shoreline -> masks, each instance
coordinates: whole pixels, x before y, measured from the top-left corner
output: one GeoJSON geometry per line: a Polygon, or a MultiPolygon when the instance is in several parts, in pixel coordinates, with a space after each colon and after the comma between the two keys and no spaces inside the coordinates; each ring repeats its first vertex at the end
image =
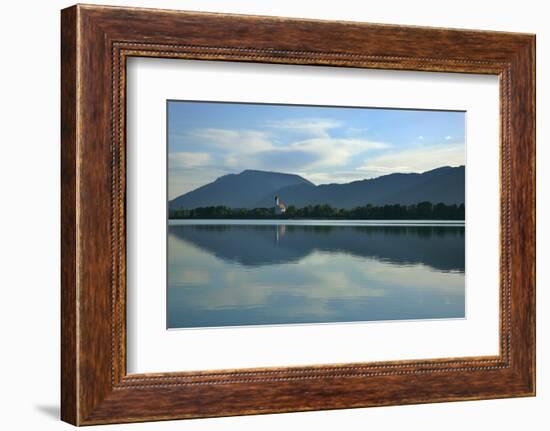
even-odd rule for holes
{"type": "Polygon", "coordinates": [[[419,226],[448,226],[465,227],[465,220],[349,220],[327,219],[196,219],[168,219],[168,226],[189,225],[296,225],[313,226],[317,225],[322,226],[419,226]]]}

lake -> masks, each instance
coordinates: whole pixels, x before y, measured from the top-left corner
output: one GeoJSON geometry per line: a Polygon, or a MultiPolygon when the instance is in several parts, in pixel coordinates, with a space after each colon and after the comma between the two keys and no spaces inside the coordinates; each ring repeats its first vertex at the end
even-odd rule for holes
{"type": "Polygon", "coordinates": [[[465,317],[465,235],[463,222],[420,221],[216,220],[170,220],[168,228],[168,255],[167,326],[172,329],[185,328],[351,322],[415,319],[448,319],[465,317]]]}

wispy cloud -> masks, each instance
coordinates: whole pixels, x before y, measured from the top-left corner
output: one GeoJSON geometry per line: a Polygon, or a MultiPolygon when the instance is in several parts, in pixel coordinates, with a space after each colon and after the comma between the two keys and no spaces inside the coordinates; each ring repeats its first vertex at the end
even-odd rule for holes
{"type": "Polygon", "coordinates": [[[210,154],[205,152],[174,152],[169,154],[169,165],[170,169],[188,168],[192,167],[203,166],[207,165],[212,161],[210,154]]]}
{"type": "Polygon", "coordinates": [[[338,121],[330,119],[316,119],[301,119],[297,120],[293,119],[273,121],[268,121],[265,125],[269,128],[303,133],[310,136],[323,137],[328,137],[329,135],[328,130],[342,127],[342,123],[338,121]]]}
{"type": "Polygon", "coordinates": [[[326,138],[314,138],[295,142],[283,147],[275,147],[268,151],[264,151],[254,154],[255,161],[257,165],[270,169],[281,169],[285,170],[292,169],[298,171],[310,171],[313,169],[329,169],[345,165],[351,162],[354,156],[377,149],[384,149],[389,147],[389,144],[361,139],[353,139],[333,138],[330,137],[326,138]]]}
{"type": "Polygon", "coordinates": [[[350,162],[352,157],[366,151],[377,149],[387,149],[390,145],[386,143],[372,141],[364,139],[321,138],[317,138],[294,143],[288,147],[288,152],[301,151],[315,155],[316,159],[311,163],[309,167],[322,166],[328,167],[341,166],[350,162]]]}
{"type": "Polygon", "coordinates": [[[269,133],[264,131],[252,130],[238,130],[215,128],[205,128],[201,129],[197,129],[187,132],[185,138],[200,146],[197,148],[212,148],[226,150],[233,150],[238,147],[243,151],[251,152],[270,149],[272,145],[269,139],[269,133]]]}
{"type": "Polygon", "coordinates": [[[348,164],[355,156],[369,151],[389,148],[390,144],[359,138],[337,138],[325,135],[324,131],[331,127],[336,127],[336,122],[307,122],[301,125],[292,120],[285,122],[279,122],[277,126],[282,127],[288,123],[299,127],[303,126],[309,132],[323,135],[296,140],[286,145],[277,145],[277,134],[254,130],[206,129],[198,129],[188,132],[187,139],[192,140],[193,144],[188,146],[204,149],[211,149],[210,153],[194,153],[186,152],[174,153],[174,166],[190,167],[208,163],[214,160],[217,164],[236,171],[243,169],[258,169],[292,171],[308,171],[314,169],[328,169],[348,164]]]}

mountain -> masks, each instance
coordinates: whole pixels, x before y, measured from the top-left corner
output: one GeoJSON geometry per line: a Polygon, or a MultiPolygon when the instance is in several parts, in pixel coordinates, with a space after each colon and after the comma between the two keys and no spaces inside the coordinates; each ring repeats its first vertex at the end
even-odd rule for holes
{"type": "Polygon", "coordinates": [[[307,205],[328,204],[333,207],[349,209],[370,203],[374,205],[395,204],[413,204],[423,201],[429,201],[435,203],[460,204],[465,202],[465,166],[453,167],[446,166],[422,173],[398,173],[342,184],[326,184],[317,186],[297,175],[258,171],[244,171],[239,174],[226,175],[211,183],[177,198],[170,202],[170,209],[184,208],[189,209],[204,206],[224,205],[233,208],[257,208],[273,206],[273,201],[275,194],[287,205],[293,205],[299,209],[307,205]]]}
{"type": "MultiPolygon", "coordinates": [[[[293,205],[299,208],[309,205],[322,204],[326,203],[336,208],[344,208],[349,209],[369,203],[374,205],[395,204],[413,204],[423,201],[430,201],[434,203],[457,204],[464,203],[465,177],[464,165],[459,167],[443,167],[422,173],[398,173],[342,184],[329,184],[314,186],[301,184],[288,186],[277,191],[277,195],[288,205],[293,205]]],[[[268,207],[271,201],[267,195],[263,200],[257,203],[257,207],[268,207]]]]}
{"type": "Polygon", "coordinates": [[[231,174],[220,177],[213,182],[180,196],[169,202],[169,209],[185,208],[190,209],[199,207],[223,205],[232,208],[255,208],[257,203],[267,196],[271,196],[266,206],[273,206],[274,196],[277,190],[292,186],[304,184],[315,187],[311,182],[297,175],[253,170],[246,170],[238,174],[231,174]]]}

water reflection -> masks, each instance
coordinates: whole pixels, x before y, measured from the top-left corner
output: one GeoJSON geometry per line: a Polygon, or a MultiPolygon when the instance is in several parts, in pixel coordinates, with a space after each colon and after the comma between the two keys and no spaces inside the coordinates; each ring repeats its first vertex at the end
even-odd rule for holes
{"type": "Polygon", "coordinates": [[[464,317],[464,226],[370,226],[250,225],[199,225],[169,225],[168,248],[168,327],[173,328],[301,323],[337,322],[464,317]]]}

